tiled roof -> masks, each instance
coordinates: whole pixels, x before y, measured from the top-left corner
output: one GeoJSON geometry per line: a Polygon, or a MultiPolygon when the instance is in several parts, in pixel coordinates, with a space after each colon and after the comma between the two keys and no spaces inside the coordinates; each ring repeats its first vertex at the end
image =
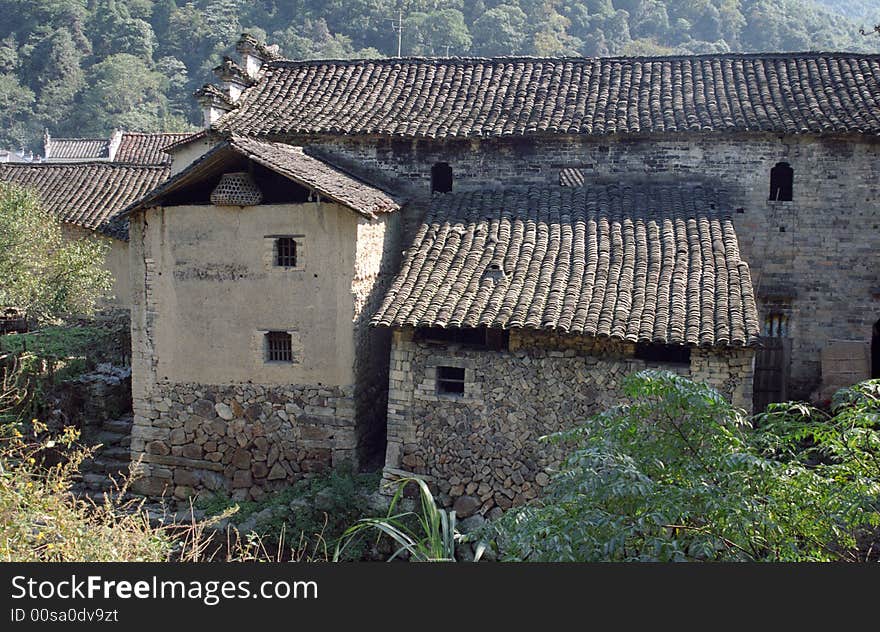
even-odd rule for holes
{"type": "Polygon", "coordinates": [[[125,165],[106,162],[93,162],[70,164],[0,164],[0,180],[13,182],[36,190],[45,208],[54,213],[64,222],[90,229],[96,229],[124,240],[127,235],[127,225],[111,221],[116,214],[167,178],[169,174],[168,166],[143,166],[125,165]]]}
{"type": "Polygon", "coordinates": [[[81,160],[86,161],[91,160],[108,159],[111,142],[109,138],[51,138],[44,144],[45,161],[70,161],[81,160]]]}
{"type": "Polygon", "coordinates": [[[339,168],[306,154],[301,148],[280,143],[266,142],[236,136],[217,145],[161,186],[129,207],[127,213],[159,202],[163,197],[194,183],[223,166],[230,154],[244,156],[300,184],[316,191],[323,197],[343,205],[367,217],[373,217],[377,214],[399,210],[399,205],[388,193],[349,174],[339,168]]]}
{"type": "Polygon", "coordinates": [[[267,64],[260,82],[245,92],[236,111],[223,116],[214,126],[219,131],[282,137],[300,134],[372,134],[411,137],[490,137],[547,133],[595,135],[690,132],[859,133],[880,133],[880,56],[849,53],[764,53],[661,57],[590,58],[402,59],[333,61],[274,61],[267,64]]]}
{"type": "Polygon", "coordinates": [[[115,162],[148,165],[159,165],[170,164],[172,158],[162,151],[171,145],[187,140],[194,133],[146,133],[124,132],[114,158],[115,162]]]}
{"type": "Polygon", "coordinates": [[[503,190],[486,190],[434,195],[430,209],[383,304],[371,322],[378,326],[487,327],[543,329],[634,341],[713,346],[754,345],[760,330],[748,264],[741,260],[733,224],[716,194],[699,185],[632,183],[565,187],[549,185],[503,190]]]}

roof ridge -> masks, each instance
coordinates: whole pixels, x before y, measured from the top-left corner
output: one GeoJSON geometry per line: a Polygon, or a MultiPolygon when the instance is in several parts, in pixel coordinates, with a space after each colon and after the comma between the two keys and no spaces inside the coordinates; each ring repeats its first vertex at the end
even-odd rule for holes
{"type": "Polygon", "coordinates": [[[819,51],[761,52],[738,52],[714,53],[625,56],[540,56],[518,55],[489,57],[469,56],[436,57],[418,56],[348,59],[335,58],[302,60],[290,59],[278,59],[267,62],[264,67],[285,67],[328,64],[347,65],[356,65],[368,63],[395,64],[418,63],[439,63],[448,64],[471,63],[546,62],[644,61],[659,61],[709,59],[767,59],[826,58],[851,58],[880,59],[880,53],[865,53],[846,51],[819,51]]]}

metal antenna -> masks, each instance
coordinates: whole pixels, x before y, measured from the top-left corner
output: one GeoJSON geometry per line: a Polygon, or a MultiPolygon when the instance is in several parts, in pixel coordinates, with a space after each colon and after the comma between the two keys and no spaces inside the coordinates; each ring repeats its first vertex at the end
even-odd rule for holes
{"type": "Polygon", "coordinates": [[[398,46],[397,57],[402,57],[402,34],[404,29],[403,22],[403,12],[402,7],[399,9],[398,18],[396,22],[394,20],[390,20],[392,30],[398,34],[398,46]]]}

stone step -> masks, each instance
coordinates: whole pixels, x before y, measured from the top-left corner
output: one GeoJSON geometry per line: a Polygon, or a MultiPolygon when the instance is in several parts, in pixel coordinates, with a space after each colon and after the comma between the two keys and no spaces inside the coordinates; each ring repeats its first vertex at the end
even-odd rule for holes
{"type": "Polygon", "coordinates": [[[130,462],[116,459],[110,459],[98,457],[98,458],[83,461],[80,467],[81,472],[85,473],[112,474],[116,475],[120,473],[127,474],[129,471],[130,462]]]}
{"type": "Polygon", "coordinates": [[[116,446],[106,446],[96,453],[96,457],[100,457],[106,459],[118,460],[120,461],[129,462],[131,457],[130,449],[128,447],[116,446]]]}
{"type": "Polygon", "coordinates": [[[98,444],[99,443],[105,446],[112,446],[119,445],[125,439],[131,436],[127,434],[104,430],[94,435],[86,438],[88,441],[94,444],[98,444]]]}
{"type": "Polygon", "coordinates": [[[114,432],[125,435],[130,434],[133,422],[131,417],[122,418],[106,421],[102,424],[102,427],[105,431],[114,432]]]}

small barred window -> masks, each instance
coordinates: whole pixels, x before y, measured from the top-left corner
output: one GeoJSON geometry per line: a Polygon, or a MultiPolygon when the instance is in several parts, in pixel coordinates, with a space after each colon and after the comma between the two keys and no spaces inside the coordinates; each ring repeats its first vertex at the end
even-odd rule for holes
{"type": "Polygon", "coordinates": [[[275,265],[281,267],[296,267],[297,263],[297,243],[292,237],[282,237],[275,240],[275,265]]]}
{"type": "Polygon", "coordinates": [[[762,335],[766,337],[788,337],[789,325],[789,317],[785,314],[774,312],[765,315],[762,335]]]}
{"type": "Polygon", "coordinates": [[[271,362],[284,362],[289,363],[293,362],[292,345],[292,337],[288,332],[280,331],[270,331],[265,334],[266,348],[266,361],[271,362]]]}

